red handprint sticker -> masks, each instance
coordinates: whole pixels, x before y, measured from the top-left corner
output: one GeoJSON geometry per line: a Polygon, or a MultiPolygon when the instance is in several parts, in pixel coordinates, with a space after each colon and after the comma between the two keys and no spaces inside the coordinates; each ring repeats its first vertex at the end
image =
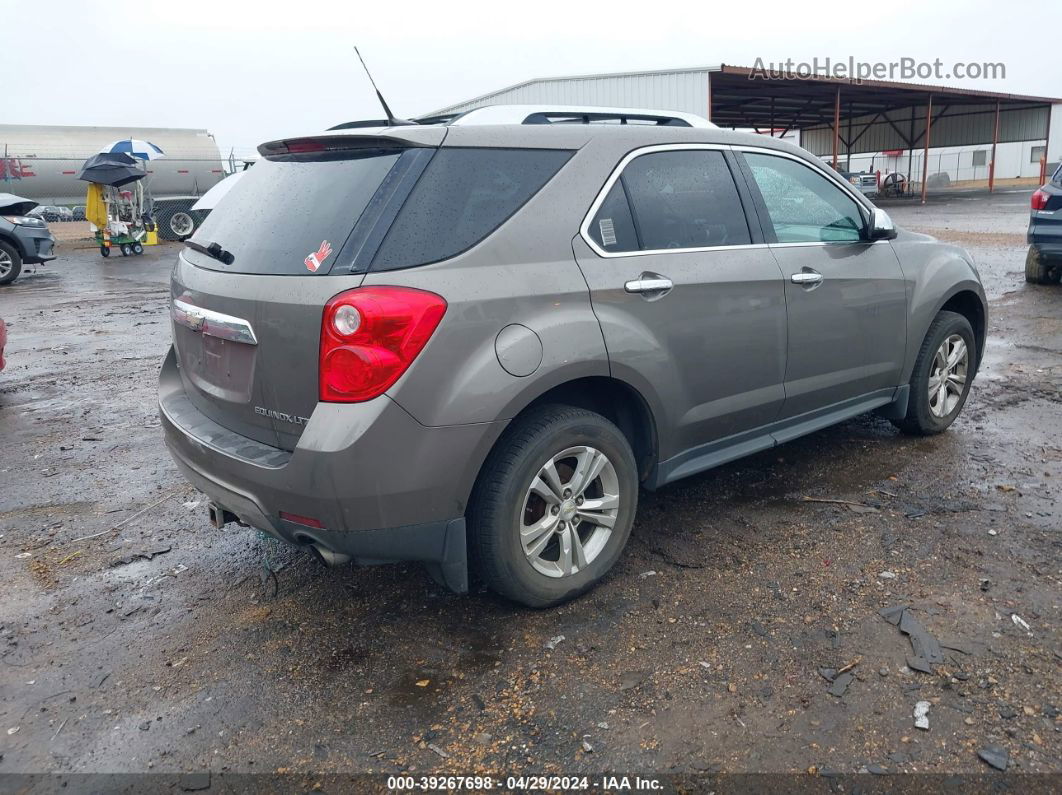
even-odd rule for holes
{"type": "Polygon", "coordinates": [[[311,253],[305,258],[304,263],[307,269],[312,272],[316,272],[332,252],[332,247],[328,241],[324,240],[317,251],[311,253]]]}

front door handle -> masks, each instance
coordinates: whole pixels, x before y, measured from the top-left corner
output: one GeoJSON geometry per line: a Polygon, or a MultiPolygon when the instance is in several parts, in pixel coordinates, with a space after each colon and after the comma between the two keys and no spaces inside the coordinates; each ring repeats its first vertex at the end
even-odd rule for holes
{"type": "Polygon", "coordinates": [[[626,282],[624,286],[625,291],[632,294],[637,293],[650,300],[662,297],[672,290],[674,285],[671,279],[656,273],[644,272],[637,278],[626,282]]]}
{"type": "Polygon", "coordinates": [[[822,282],[824,278],[822,274],[811,269],[807,269],[798,273],[792,274],[791,279],[792,283],[807,287],[813,286],[822,282]]]}

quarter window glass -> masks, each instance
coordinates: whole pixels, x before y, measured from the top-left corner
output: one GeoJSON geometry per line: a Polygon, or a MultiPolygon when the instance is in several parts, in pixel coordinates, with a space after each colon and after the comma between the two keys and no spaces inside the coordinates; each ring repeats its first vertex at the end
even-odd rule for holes
{"type": "Polygon", "coordinates": [[[622,252],[639,250],[639,245],[629,205],[621,181],[618,180],[612,187],[591,223],[589,233],[594,240],[602,249],[612,252],[622,252]]]}
{"type": "Polygon", "coordinates": [[[424,264],[449,258],[476,245],[516,212],[550,180],[571,156],[571,151],[537,149],[465,148],[443,148],[434,156],[396,218],[373,261],[372,270],[385,270],[424,264]]]}
{"type": "Polygon", "coordinates": [[[625,169],[621,178],[629,196],[642,250],[679,249],[748,244],[752,241],[736,187],[722,152],[711,150],[676,150],[643,155],[633,160],[625,169]]]}
{"type": "Polygon", "coordinates": [[[778,242],[851,242],[861,240],[864,220],[857,203],[829,180],[812,169],[788,158],[747,153],[745,156],[763,198],[778,242]]]}

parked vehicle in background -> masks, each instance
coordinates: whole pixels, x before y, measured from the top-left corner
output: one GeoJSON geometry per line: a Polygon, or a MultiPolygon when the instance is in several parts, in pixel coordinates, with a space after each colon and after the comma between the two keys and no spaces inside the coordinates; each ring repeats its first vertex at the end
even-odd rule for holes
{"type": "Polygon", "coordinates": [[[1029,247],[1026,263],[1026,281],[1035,284],[1059,283],[1062,279],[1062,165],[1060,165],[1047,183],[1034,192],[1031,199],[1030,223],[1027,236],[1029,247]]]}
{"type": "Polygon", "coordinates": [[[0,193],[0,286],[12,283],[20,274],[24,263],[38,264],[54,259],[54,240],[45,221],[39,216],[32,214],[37,202],[7,193],[0,193]]]}
{"type": "Polygon", "coordinates": [[[71,208],[63,206],[57,208],[59,211],[59,220],[64,222],[73,220],[73,212],[71,208]]]}
{"type": "Polygon", "coordinates": [[[86,221],[86,210],[85,206],[76,206],[72,208],[72,220],[77,221],[86,221]]]}
{"type": "Polygon", "coordinates": [[[263,160],[245,174],[180,253],[170,279],[173,344],[160,373],[160,412],[167,445],[184,476],[210,497],[213,523],[241,522],[311,549],[326,563],[420,560],[450,589],[467,590],[469,564],[484,584],[534,608],[558,604],[591,589],[617,562],[632,529],[640,487],[652,489],[876,409],[908,433],[930,436],[948,428],[963,408],[984,349],[987,310],[984,292],[968,253],[924,235],[898,231],[885,213],[807,152],[782,141],[680,122],[660,111],[645,123],[552,121],[545,111],[496,126],[478,126],[473,112],[429,124],[354,128],[262,144],[263,160]]]}
{"type": "Polygon", "coordinates": [[[56,222],[60,221],[62,217],[62,213],[59,207],[51,205],[39,205],[29,214],[47,222],[56,222]]]}

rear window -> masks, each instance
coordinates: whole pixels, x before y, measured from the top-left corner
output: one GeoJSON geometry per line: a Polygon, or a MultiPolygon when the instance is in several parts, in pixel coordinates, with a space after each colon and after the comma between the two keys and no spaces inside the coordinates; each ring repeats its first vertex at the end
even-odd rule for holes
{"type": "Polygon", "coordinates": [[[549,181],[572,155],[570,151],[534,149],[501,149],[443,148],[435,154],[396,217],[372,262],[372,270],[389,270],[440,261],[465,251],[482,240],[510,217],[549,181]]]}
{"type": "Polygon", "coordinates": [[[320,275],[328,273],[358,219],[401,155],[401,149],[371,149],[353,156],[348,151],[341,159],[261,160],[245,173],[195,233],[191,240],[204,246],[214,242],[233,254],[234,260],[228,265],[202,254],[191,254],[196,264],[206,268],[252,274],[293,275],[320,275]]]}

